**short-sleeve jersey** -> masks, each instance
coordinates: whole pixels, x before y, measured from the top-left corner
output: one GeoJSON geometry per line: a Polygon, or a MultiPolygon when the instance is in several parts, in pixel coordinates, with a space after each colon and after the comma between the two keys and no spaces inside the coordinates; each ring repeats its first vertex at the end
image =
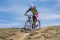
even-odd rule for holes
{"type": "Polygon", "coordinates": [[[35,6],[32,10],[30,7],[27,11],[28,13],[30,11],[34,14],[36,14],[37,11],[35,6]]]}

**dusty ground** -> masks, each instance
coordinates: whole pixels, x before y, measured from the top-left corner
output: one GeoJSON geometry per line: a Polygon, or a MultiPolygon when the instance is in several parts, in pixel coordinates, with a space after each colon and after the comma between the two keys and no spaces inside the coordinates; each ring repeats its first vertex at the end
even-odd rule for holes
{"type": "Polygon", "coordinates": [[[48,26],[50,27],[42,28],[41,30],[37,30],[35,33],[29,34],[29,36],[24,39],[27,40],[60,40],[60,26],[52,26],[54,27],[48,26]]]}
{"type": "Polygon", "coordinates": [[[2,28],[4,29],[0,28],[0,40],[24,40],[24,38],[30,33],[25,33],[24,31],[20,31],[22,30],[18,28],[2,28]]]}
{"type": "Polygon", "coordinates": [[[0,28],[0,40],[60,40],[60,26],[52,26],[54,27],[50,26],[49,27],[43,28],[39,30],[33,31],[30,33],[28,33],[24,32],[24,30],[17,28],[0,28]]]}

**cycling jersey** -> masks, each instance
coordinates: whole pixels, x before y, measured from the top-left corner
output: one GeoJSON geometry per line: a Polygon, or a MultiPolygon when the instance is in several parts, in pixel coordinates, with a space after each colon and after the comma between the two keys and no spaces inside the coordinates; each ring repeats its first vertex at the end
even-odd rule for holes
{"type": "Polygon", "coordinates": [[[26,13],[30,11],[35,15],[37,11],[35,6],[33,9],[29,8],[26,13]]]}

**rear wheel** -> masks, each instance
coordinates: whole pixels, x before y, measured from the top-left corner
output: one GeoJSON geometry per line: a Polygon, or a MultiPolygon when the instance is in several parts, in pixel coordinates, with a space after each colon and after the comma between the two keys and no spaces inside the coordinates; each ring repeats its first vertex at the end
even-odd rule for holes
{"type": "Polygon", "coordinates": [[[40,21],[38,20],[35,24],[35,29],[40,29],[41,25],[40,21]]]}

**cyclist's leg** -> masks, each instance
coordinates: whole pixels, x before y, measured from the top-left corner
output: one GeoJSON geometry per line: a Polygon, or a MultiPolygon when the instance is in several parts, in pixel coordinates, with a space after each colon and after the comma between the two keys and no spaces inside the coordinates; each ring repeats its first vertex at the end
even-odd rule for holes
{"type": "Polygon", "coordinates": [[[38,17],[35,16],[36,23],[38,21],[38,17]]]}
{"type": "Polygon", "coordinates": [[[35,15],[37,15],[35,17],[37,22],[38,20],[39,13],[37,11],[35,15]]]}
{"type": "Polygon", "coordinates": [[[35,30],[35,26],[36,18],[37,17],[33,16],[33,27],[35,30]]]}
{"type": "Polygon", "coordinates": [[[32,30],[33,28],[34,23],[32,19],[32,30]]]}
{"type": "Polygon", "coordinates": [[[32,29],[33,29],[34,23],[34,17],[33,15],[32,25],[32,29]]]}

